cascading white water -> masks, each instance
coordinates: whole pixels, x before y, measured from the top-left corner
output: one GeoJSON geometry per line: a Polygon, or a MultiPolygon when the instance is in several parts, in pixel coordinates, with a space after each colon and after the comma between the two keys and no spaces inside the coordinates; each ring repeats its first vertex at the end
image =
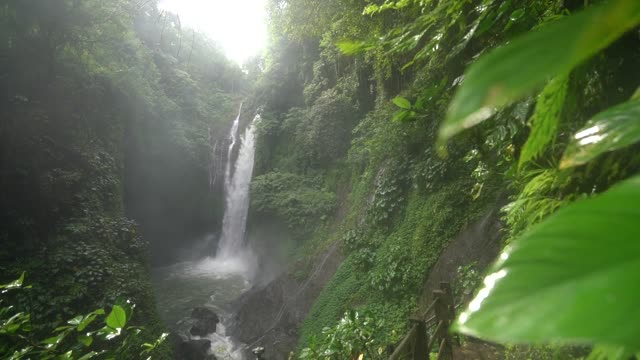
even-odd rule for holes
{"type": "MultiPolygon", "coordinates": [[[[235,168],[232,175],[225,174],[225,210],[223,218],[222,231],[221,236],[219,240],[216,258],[223,259],[240,255],[245,250],[244,239],[249,203],[249,189],[253,170],[255,150],[255,141],[254,124],[261,118],[257,114],[253,121],[246,130],[241,140],[240,150],[235,164],[235,168]]],[[[231,168],[229,162],[227,165],[227,173],[230,173],[231,168]]],[[[237,128],[237,118],[233,126],[237,128]]],[[[230,146],[229,154],[233,150],[230,146]]]]}
{"type": "Polygon", "coordinates": [[[230,144],[228,150],[224,179],[224,187],[225,193],[228,193],[231,181],[231,170],[233,150],[234,150],[237,140],[237,135],[239,127],[239,122],[242,109],[243,103],[241,103],[238,112],[237,117],[235,118],[231,128],[229,139],[230,139],[230,144]]]}

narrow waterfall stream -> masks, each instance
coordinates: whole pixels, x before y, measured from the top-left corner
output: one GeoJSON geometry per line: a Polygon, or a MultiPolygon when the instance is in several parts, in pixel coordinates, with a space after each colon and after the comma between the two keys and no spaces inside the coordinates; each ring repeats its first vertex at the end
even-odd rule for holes
{"type": "Polygon", "coordinates": [[[211,352],[219,359],[244,360],[242,344],[237,343],[225,334],[225,328],[228,324],[230,316],[226,306],[249,288],[256,260],[250,249],[244,241],[249,203],[249,188],[253,170],[255,146],[254,124],[261,118],[257,114],[252,123],[248,126],[240,140],[238,155],[236,161],[232,164],[234,149],[237,145],[240,111],[231,128],[224,178],[225,206],[222,230],[214,256],[210,256],[214,249],[203,252],[204,257],[191,261],[182,262],[169,266],[155,269],[153,274],[159,309],[163,318],[172,330],[182,336],[191,339],[207,339],[211,341],[211,352]],[[189,334],[194,322],[190,315],[193,309],[202,306],[212,309],[221,319],[215,333],[202,338],[189,334]]]}
{"type": "MultiPolygon", "coordinates": [[[[247,129],[243,137],[234,172],[230,174],[230,168],[227,166],[225,177],[225,210],[223,220],[223,225],[222,234],[219,241],[216,257],[225,259],[230,257],[245,256],[251,256],[247,253],[248,249],[244,245],[244,238],[246,227],[247,216],[249,207],[249,189],[254,165],[255,143],[254,124],[261,117],[257,114],[252,123],[247,129]]],[[[228,154],[232,153],[231,146],[228,154]]],[[[231,162],[230,156],[227,163],[231,162]]]]}

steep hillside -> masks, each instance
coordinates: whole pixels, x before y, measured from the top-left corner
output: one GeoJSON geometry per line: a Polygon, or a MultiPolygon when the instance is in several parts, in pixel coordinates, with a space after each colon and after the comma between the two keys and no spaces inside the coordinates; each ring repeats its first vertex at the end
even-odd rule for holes
{"type": "Polygon", "coordinates": [[[256,172],[252,185],[251,241],[264,248],[279,249],[271,259],[285,258],[292,262],[280,277],[244,298],[238,317],[243,327],[255,325],[255,329],[237,331],[244,341],[273,347],[272,358],[285,358],[289,350],[314,358],[313,352],[340,341],[330,335],[344,313],[352,309],[379,322],[371,341],[385,353],[386,346],[396,343],[405,332],[408,318],[418,308],[435,282],[445,279],[457,282],[455,273],[474,264],[484,268],[498,253],[501,248],[527,228],[576,199],[602,191],[637,171],[639,158],[631,148],[603,158],[589,166],[560,170],[556,167],[570,136],[597,112],[631,97],[639,82],[634,69],[640,62],[637,33],[630,32],[597,56],[548,83],[539,95],[532,93],[503,106],[490,119],[443,144],[440,127],[453,96],[464,82],[464,69],[480,55],[499,45],[584,7],[583,2],[561,1],[407,1],[363,2],[287,0],[269,2],[273,37],[264,75],[255,92],[253,102],[263,104],[263,119],[259,126],[256,172]],[[260,227],[267,222],[275,236],[260,236],[260,227]],[[299,295],[297,290],[309,282],[313,287],[299,295]],[[321,266],[327,254],[332,260],[328,267],[321,266]]]}

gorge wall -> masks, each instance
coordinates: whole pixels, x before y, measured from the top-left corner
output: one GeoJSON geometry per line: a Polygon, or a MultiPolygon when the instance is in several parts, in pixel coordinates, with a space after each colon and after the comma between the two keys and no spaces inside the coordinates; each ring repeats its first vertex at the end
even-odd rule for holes
{"type": "Polygon", "coordinates": [[[615,92],[612,83],[623,84],[629,58],[639,59],[627,51],[638,40],[630,34],[613,45],[603,56],[589,61],[573,73],[567,84],[571,96],[555,105],[532,95],[497,112],[490,121],[465,132],[443,145],[436,141],[451,98],[464,79],[463,71],[479,54],[525,32],[577,4],[558,2],[548,6],[527,6],[519,0],[511,3],[512,9],[527,8],[523,16],[515,20],[501,14],[497,4],[484,5],[481,1],[410,2],[382,8],[372,4],[362,15],[363,4],[329,1],[318,6],[302,1],[286,1],[287,6],[271,8],[272,27],[276,30],[263,74],[252,96],[253,102],[263,104],[262,122],[257,128],[257,147],[250,213],[250,240],[266,249],[277,249],[274,259],[285,272],[271,282],[267,281],[240,300],[235,333],[245,342],[273,348],[271,356],[285,359],[288,351],[297,351],[323,340],[323,327],[334,329],[345,312],[354,309],[384,322],[385,331],[376,338],[387,344],[396,342],[406,329],[408,317],[428,301],[430,289],[442,279],[456,283],[458,270],[474,266],[478,273],[491,262],[506,240],[574,198],[593,182],[582,176],[577,183],[563,183],[552,165],[531,162],[526,169],[519,168],[518,160],[530,134],[532,116],[559,105],[563,121],[556,142],[567,142],[567,135],[597,110],[630,97],[636,85],[622,85],[615,98],[593,95],[615,92]],[[540,203],[532,200],[524,185],[528,184],[545,194],[540,203]],[[262,225],[269,235],[260,238],[262,225]],[[624,69],[609,66],[618,62],[624,69]]]}

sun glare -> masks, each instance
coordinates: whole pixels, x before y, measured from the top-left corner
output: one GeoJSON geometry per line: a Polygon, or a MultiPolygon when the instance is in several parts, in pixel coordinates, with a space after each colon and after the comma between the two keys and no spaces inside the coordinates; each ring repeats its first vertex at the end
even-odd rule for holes
{"type": "Polygon", "coordinates": [[[229,58],[240,64],[249,57],[261,52],[266,43],[267,37],[265,4],[265,0],[162,0],[159,8],[179,14],[184,24],[206,33],[209,37],[220,44],[229,58]]]}

